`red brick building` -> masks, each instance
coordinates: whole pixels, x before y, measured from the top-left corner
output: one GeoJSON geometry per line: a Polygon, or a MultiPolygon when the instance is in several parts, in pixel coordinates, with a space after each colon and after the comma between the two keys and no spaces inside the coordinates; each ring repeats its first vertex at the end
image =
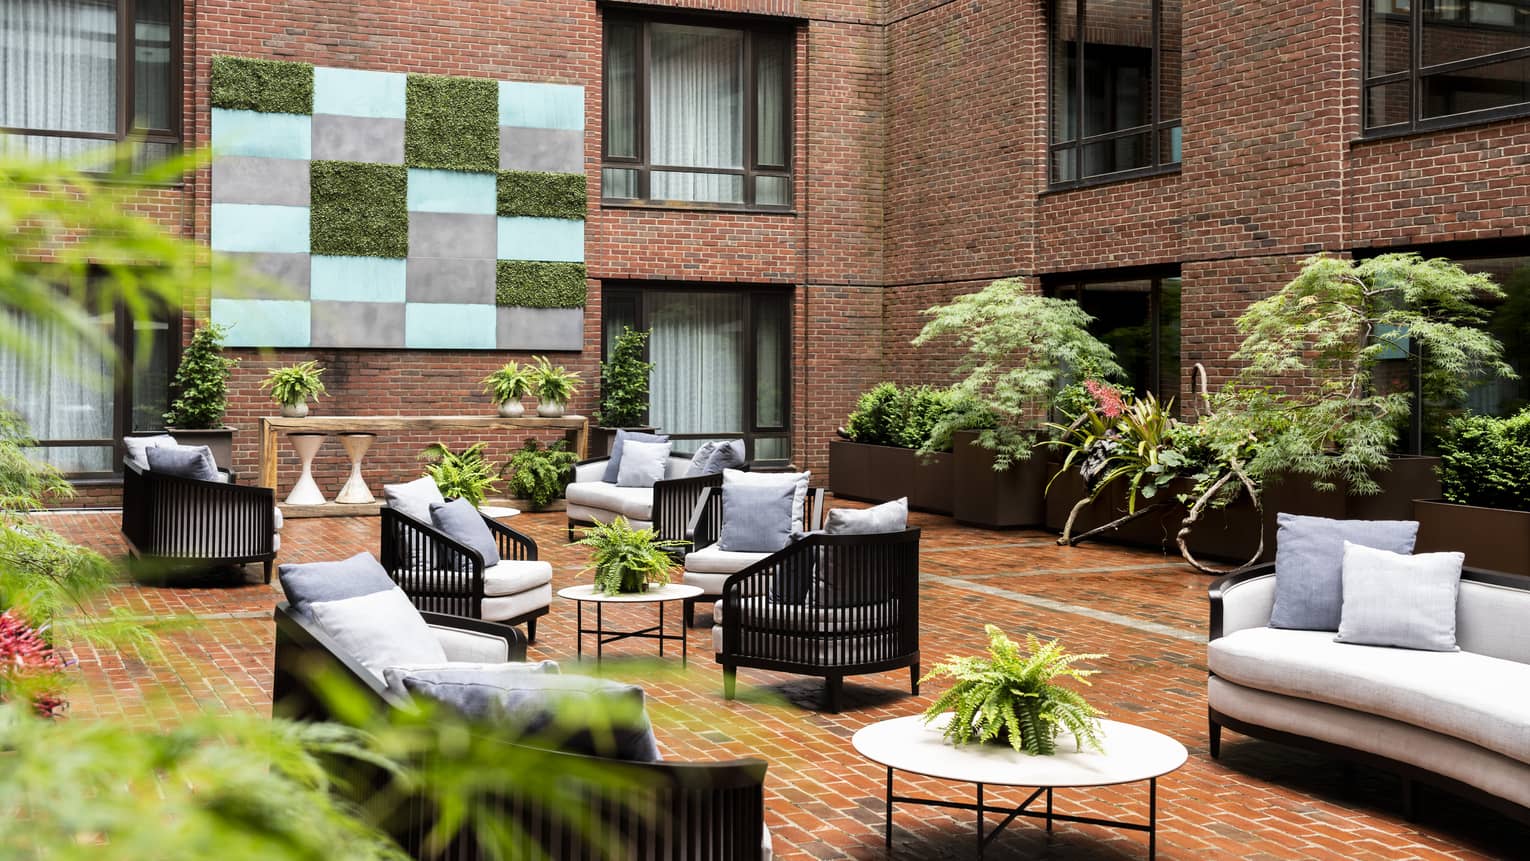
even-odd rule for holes
{"type": "MultiPolygon", "coordinates": [[[[1006,276],[1082,300],[1143,387],[1177,394],[1184,370],[1197,361],[1224,375],[1236,317],[1251,300],[1282,285],[1310,253],[1366,254],[1400,247],[1476,261],[1507,279],[1530,263],[1530,20],[1518,3],[1384,0],[1229,4],[1192,0],[676,0],[605,3],[577,0],[232,3],[225,0],[12,0],[0,17],[0,63],[35,67],[0,89],[0,125],[47,153],[126,135],[137,115],[152,141],[202,146],[212,142],[211,61],[229,55],[379,72],[444,75],[583,87],[583,162],[588,192],[583,350],[549,354],[585,378],[573,409],[592,410],[607,330],[625,323],[676,327],[655,382],[685,433],[746,432],[756,455],[826,473],[828,441],[860,392],[880,380],[943,382],[950,356],[909,347],[924,308],[1006,276]]],[[[506,360],[546,350],[293,348],[239,351],[230,404],[238,471],[254,471],[256,418],[275,409],[257,387],[266,367],[314,358],[327,368],[324,414],[454,414],[490,411],[477,380],[506,360]]],[[[152,427],[172,358],[168,350],[111,404],[95,404],[100,435],[39,427],[44,439],[109,441],[55,450],[106,457],[119,430],[152,427]]],[[[211,240],[212,174],[207,171],[145,196],[146,209],[192,238],[211,240]]],[[[371,457],[373,481],[413,474],[422,438],[379,443],[371,457]]],[[[172,319],[159,337],[172,346],[190,323],[172,319]]],[[[339,485],[338,446],[319,465],[339,485]]],[[[205,312],[209,285],[192,285],[191,305],[205,312]]],[[[32,389],[23,396],[60,404],[69,394],[32,389]]],[[[1487,410],[1519,396],[1499,391],[1487,410]]],[[[109,478],[91,499],[111,499],[109,478]]]]}

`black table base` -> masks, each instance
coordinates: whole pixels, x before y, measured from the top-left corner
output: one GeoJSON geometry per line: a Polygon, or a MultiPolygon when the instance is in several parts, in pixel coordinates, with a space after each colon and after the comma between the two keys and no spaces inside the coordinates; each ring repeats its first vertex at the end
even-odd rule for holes
{"type": "Polygon", "coordinates": [[[597,610],[595,628],[585,628],[583,618],[583,608],[586,601],[576,600],[577,608],[577,656],[582,661],[584,635],[595,634],[597,643],[596,658],[598,664],[602,658],[604,644],[631,638],[657,640],[659,644],[659,656],[664,657],[666,641],[678,641],[681,645],[682,667],[687,665],[688,626],[681,624],[681,633],[677,635],[665,633],[665,605],[669,601],[637,602],[623,602],[628,606],[638,606],[655,603],[659,606],[659,624],[634,631],[606,631],[603,625],[603,607],[606,602],[594,602],[597,610]]]}

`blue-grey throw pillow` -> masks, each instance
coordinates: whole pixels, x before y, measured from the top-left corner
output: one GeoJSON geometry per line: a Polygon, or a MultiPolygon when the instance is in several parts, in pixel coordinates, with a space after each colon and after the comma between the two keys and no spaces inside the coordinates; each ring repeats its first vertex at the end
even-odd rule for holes
{"type": "Polygon", "coordinates": [[[857,535],[902,532],[907,528],[908,508],[907,498],[903,497],[865,509],[835,508],[828,513],[824,531],[828,534],[847,535],[857,535]]]}
{"type": "Polygon", "coordinates": [[[692,456],[685,475],[688,477],[692,477],[706,474],[706,466],[718,444],[716,441],[707,441],[695,450],[692,456]]]}
{"type": "Polygon", "coordinates": [[[615,484],[618,480],[623,444],[628,440],[641,442],[656,443],[670,442],[669,436],[664,434],[655,434],[636,431],[617,430],[613,441],[609,458],[602,478],[604,482],[615,484]]]}
{"type": "Polygon", "coordinates": [[[445,535],[477,551],[482,555],[485,566],[493,566],[501,561],[493,534],[476,508],[464,499],[458,498],[445,503],[430,503],[430,515],[433,525],[445,535]]]}
{"type": "Polygon", "coordinates": [[[792,511],[795,492],[795,482],[789,480],[766,484],[725,484],[722,489],[722,525],[719,541],[719,549],[736,552],[771,553],[787,547],[793,533],[792,511]]]}
{"type": "Polygon", "coordinates": [[[658,762],[660,756],[644,706],[644,692],[639,687],[591,677],[531,672],[485,674],[471,669],[458,671],[448,669],[406,674],[401,681],[409,692],[444,703],[469,719],[505,727],[515,733],[518,741],[556,750],[642,762],[658,762]]]}
{"type": "Polygon", "coordinates": [[[736,469],[746,464],[744,443],[742,439],[717,443],[704,468],[704,474],[713,474],[720,473],[725,469],[736,469]]]}
{"type": "Polygon", "coordinates": [[[1274,603],[1269,623],[1272,628],[1337,631],[1340,623],[1343,597],[1342,575],[1345,542],[1406,555],[1412,552],[1418,527],[1415,521],[1332,520],[1327,518],[1280,513],[1277,517],[1278,526],[1275,564],[1276,578],[1274,603]]]}
{"type": "Polygon", "coordinates": [[[1457,604],[1464,554],[1457,551],[1404,555],[1345,542],[1342,573],[1343,587],[1342,611],[1337,636],[1337,642],[1433,651],[1459,651],[1456,638],[1457,604]]]}
{"type": "Polygon", "coordinates": [[[205,446],[189,446],[161,444],[144,449],[144,454],[150,471],[173,476],[209,481],[219,481],[220,477],[209,447],[205,446]]]}
{"type": "Polygon", "coordinates": [[[671,444],[667,442],[657,443],[648,443],[635,440],[627,440],[624,446],[624,453],[616,483],[617,487],[628,487],[651,488],[666,475],[671,452],[671,444]]]}
{"type": "Polygon", "coordinates": [[[279,566],[279,581],[288,601],[296,611],[307,614],[310,603],[344,600],[394,588],[395,583],[371,553],[363,552],[343,560],[306,563],[285,563],[279,566]]]}

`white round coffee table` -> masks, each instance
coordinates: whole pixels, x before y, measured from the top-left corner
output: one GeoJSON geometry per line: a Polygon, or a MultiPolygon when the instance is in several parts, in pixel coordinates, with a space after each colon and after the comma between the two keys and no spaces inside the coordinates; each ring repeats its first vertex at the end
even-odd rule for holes
{"type": "Polygon", "coordinates": [[[674,601],[682,601],[700,596],[704,590],[695,586],[671,583],[660,586],[651,585],[647,591],[643,592],[608,595],[591,585],[571,586],[558,591],[559,597],[576,601],[578,610],[576,631],[578,656],[582,660],[583,639],[586,634],[594,634],[597,639],[597,663],[601,660],[603,647],[607,643],[630,638],[654,639],[658,641],[660,657],[664,655],[666,641],[677,640],[681,643],[682,667],[687,664],[687,640],[688,626],[684,624],[683,615],[680,635],[674,635],[665,633],[665,604],[674,601]],[[657,604],[659,609],[658,625],[634,631],[605,631],[603,624],[603,607],[608,604],[657,604]],[[596,608],[596,623],[594,628],[585,628],[583,620],[584,603],[594,603],[596,608]]]}
{"type": "Polygon", "coordinates": [[[1109,720],[1100,720],[1103,754],[1089,749],[1075,753],[1073,738],[1065,732],[1058,735],[1056,755],[1033,756],[1017,752],[1007,745],[987,744],[953,745],[940,732],[950,718],[948,713],[925,725],[922,716],[909,716],[875,723],[856,732],[851,743],[862,756],[887,767],[886,846],[891,850],[893,805],[897,802],[976,811],[978,854],[1019,815],[1044,819],[1050,832],[1054,821],[1073,822],[1147,832],[1149,859],[1156,857],[1157,778],[1178,769],[1187,760],[1187,751],[1179,742],[1153,730],[1109,720]],[[1113,785],[1149,781],[1149,814],[1147,823],[1126,822],[1054,813],[1053,789],[1113,785]],[[976,803],[898,796],[893,793],[893,770],[976,785],[976,803]],[[984,785],[1037,787],[1033,793],[1015,809],[983,804],[984,785]],[[998,827],[984,835],[986,813],[1005,814],[998,827]],[[1027,809],[1044,793],[1046,806],[1045,812],[1027,809]]]}

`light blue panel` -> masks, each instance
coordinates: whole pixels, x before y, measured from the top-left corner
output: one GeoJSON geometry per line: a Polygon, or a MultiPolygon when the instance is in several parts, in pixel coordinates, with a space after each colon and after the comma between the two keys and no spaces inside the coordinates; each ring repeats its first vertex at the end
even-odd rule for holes
{"type": "Polygon", "coordinates": [[[211,303],[211,318],[213,322],[229,326],[227,345],[233,347],[308,347],[310,343],[310,302],[294,300],[253,300],[212,298],[211,303]]]}
{"type": "Polygon", "coordinates": [[[497,321],[495,306],[440,303],[408,303],[405,307],[405,346],[414,349],[495,349],[497,321]]]}
{"type": "Polygon", "coordinates": [[[491,173],[478,173],[410,168],[408,172],[407,207],[410,211],[491,215],[496,213],[496,175],[491,173]]]}
{"type": "Polygon", "coordinates": [[[311,115],[272,113],[214,108],[212,112],[212,145],[216,155],[308,160],[311,156],[311,115]]]}
{"type": "Polygon", "coordinates": [[[216,204],[212,204],[211,247],[218,251],[308,253],[310,246],[309,235],[310,211],[308,207],[255,204],[216,204]]]}
{"type": "Polygon", "coordinates": [[[584,128],[584,90],[582,86],[512,82],[499,82],[499,126],[580,130],[584,128]]]}
{"type": "Polygon", "coordinates": [[[403,259],[396,259],[360,256],[333,256],[315,255],[311,258],[310,297],[314,300],[349,302],[386,302],[399,303],[405,300],[407,262],[403,259]]]}
{"type": "Polygon", "coordinates": [[[498,259],[562,262],[584,262],[584,222],[580,220],[526,217],[498,217],[497,255],[498,259]]]}
{"type": "Polygon", "coordinates": [[[404,119],[406,110],[406,75],[401,73],[316,67],[314,85],[314,113],[389,119],[404,119]]]}

